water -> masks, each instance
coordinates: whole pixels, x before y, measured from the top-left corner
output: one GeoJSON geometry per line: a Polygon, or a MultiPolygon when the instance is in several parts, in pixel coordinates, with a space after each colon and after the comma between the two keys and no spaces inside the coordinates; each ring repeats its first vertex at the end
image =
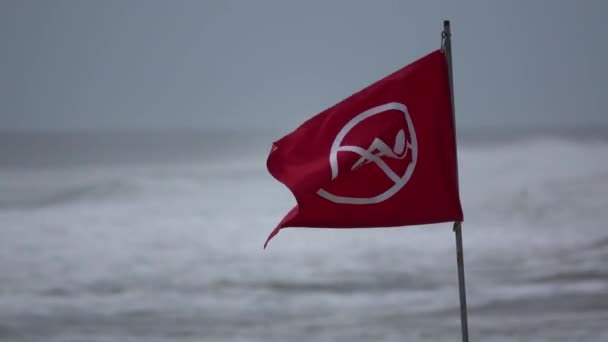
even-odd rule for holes
{"type": "MultiPolygon", "coordinates": [[[[265,157],[270,143],[278,134],[251,136],[243,133],[189,134],[2,134],[0,153],[0,341],[459,341],[460,334],[454,240],[449,224],[393,229],[346,230],[288,229],[281,232],[264,252],[261,247],[268,233],[294,203],[289,192],[265,172],[265,157]]],[[[608,341],[608,139],[586,134],[510,134],[512,138],[480,137],[463,141],[459,147],[461,187],[465,215],[464,240],[471,341],[608,341]]]]}

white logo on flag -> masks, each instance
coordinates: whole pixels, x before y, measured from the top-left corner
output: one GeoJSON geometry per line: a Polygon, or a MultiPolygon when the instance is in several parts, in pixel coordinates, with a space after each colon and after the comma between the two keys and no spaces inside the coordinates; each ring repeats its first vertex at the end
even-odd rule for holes
{"type": "Polygon", "coordinates": [[[338,133],[331,147],[329,158],[333,180],[339,175],[338,162],[338,152],[352,152],[358,154],[361,158],[350,168],[353,170],[368,163],[374,163],[394,183],[389,189],[373,197],[354,197],[338,196],[330,193],[323,189],[318,189],[317,195],[336,203],[361,205],[379,203],[392,197],[408,182],[414,170],[417,160],[418,152],[417,141],[412,121],[406,106],[396,101],[371,108],[359,114],[350,120],[338,133]],[[411,141],[406,142],[405,133],[402,128],[396,135],[394,148],[389,147],[382,139],[376,137],[367,149],[357,146],[341,146],[343,139],[356,125],[373,116],[386,112],[392,110],[396,110],[403,113],[411,141]],[[403,159],[411,152],[411,161],[402,175],[396,174],[381,158],[385,157],[395,159],[403,159]]]}

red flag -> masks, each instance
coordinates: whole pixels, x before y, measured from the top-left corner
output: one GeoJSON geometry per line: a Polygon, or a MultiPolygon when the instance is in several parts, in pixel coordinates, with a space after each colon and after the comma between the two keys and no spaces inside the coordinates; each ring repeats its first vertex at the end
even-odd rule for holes
{"type": "Polygon", "coordinates": [[[448,73],[446,59],[442,51],[435,51],[373,84],[308,120],[294,131],[274,143],[267,162],[269,172],[292,191],[298,204],[288,213],[266,240],[265,246],[284,227],[366,228],[427,224],[450,221],[462,221],[463,217],[458,190],[456,151],[448,73]]]}

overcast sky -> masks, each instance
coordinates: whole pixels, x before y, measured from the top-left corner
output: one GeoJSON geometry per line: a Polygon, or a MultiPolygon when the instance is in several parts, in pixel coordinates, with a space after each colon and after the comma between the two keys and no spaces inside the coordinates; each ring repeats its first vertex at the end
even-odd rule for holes
{"type": "Polygon", "coordinates": [[[596,0],[499,1],[313,0],[204,1],[134,0],[0,0],[0,130],[37,129],[191,128],[210,129],[225,127],[290,128],[357,90],[439,47],[443,18],[452,20],[457,121],[462,128],[504,125],[580,125],[608,124],[608,111],[604,108],[608,92],[608,1],[596,0]]]}

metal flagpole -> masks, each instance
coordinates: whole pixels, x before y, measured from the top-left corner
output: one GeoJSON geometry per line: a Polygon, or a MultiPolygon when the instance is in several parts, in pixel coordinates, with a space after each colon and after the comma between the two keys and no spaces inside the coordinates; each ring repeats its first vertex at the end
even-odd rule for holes
{"type": "MultiPolygon", "coordinates": [[[[467,308],[465,282],[464,268],[463,251],[462,234],[461,230],[462,226],[462,222],[454,222],[453,230],[455,234],[458,272],[461,324],[462,338],[463,342],[468,342],[468,329],[467,308]]],[[[454,132],[454,139],[456,140],[455,108],[454,103],[454,94],[453,77],[452,64],[451,41],[450,21],[445,19],[442,35],[442,50],[446,56],[448,67],[449,80],[452,109],[452,121],[454,132]]]]}
{"type": "Polygon", "coordinates": [[[468,329],[467,306],[466,300],[465,279],[464,273],[463,250],[461,228],[461,222],[454,222],[454,229],[456,240],[457,259],[458,269],[459,294],[460,298],[461,329],[462,333],[462,338],[463,342],[468,342],[468,329]]]}

